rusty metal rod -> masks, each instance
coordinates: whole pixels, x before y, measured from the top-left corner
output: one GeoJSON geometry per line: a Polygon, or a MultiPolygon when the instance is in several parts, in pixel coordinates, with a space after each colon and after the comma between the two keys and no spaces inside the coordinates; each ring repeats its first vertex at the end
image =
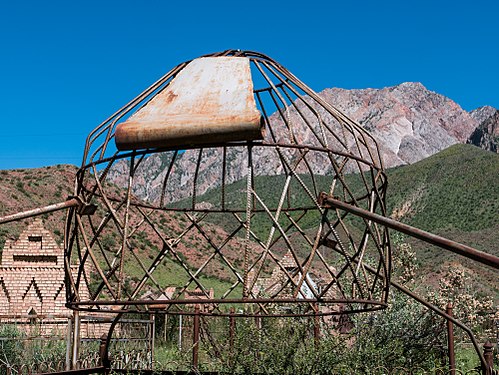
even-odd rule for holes
{"type": "Polygon", "coordinates": [[[195,372],[196,371],[198,370],[199,358],[199,353],[200,331],[200,306],[196,304],[195,308],[195,312],[193,320],[193,336],[192,359],[192,368],[195,372]]]}
{"type": "MultiPolygon", "coordinates": [[[[401,292],[405,294],[440,316],[451,322],[455,325],[460,328],[465,332],[466,332],[473,345],[482,365],[485,366],[486,362],[484,356],[480,350],[478,343],[475,338],[471,329],[455,318],[451,315],[439,308],[428,302],[415,293],[410,290],[406,287],[392,280],[389,280],[390,285],[394,287],[401,292]]],[[[377,273],[376,269],[375,269],[364,263],[363,262],[363,267],[369,272],[376,275],[377,273]]],[[[353,258],[352,261],[357,262],[353,258]]],[[[381,278],[385,276],[380,275],[381,278]]]]}
{"type": "MultiPolygon", "coordinates": [[[[454,330],[452,321],[447,320],[447,330],[448,346],[449,368],[449,375],[456,375],[456,364],[455,360],[454,339],[454,330]]],[[[446,312],[449,316],[453,316],[453,308],[452,303],[449,302],[446,309],[446,312]]]]}
{"type": "MultiPolygon", "coordinates": [[[[184,305],[207,304],[235,304],[268,303],[277,304],[282,303],[287,304],[302,303],[306,304],[315,303],[340,303],[338,304],[351,303],[387,306],[384,302],[376,300],[361,299],[355,298],[275,298],[213,298],[209,299],[195,298],[185,298],[183,299],[177,299],[161,300],[160,304],[171,305],[184,305]]],[[[87,305],[92,306],[131,306],[135,305],[140,306],[157,305],[159,301],[140,299],[138,300],[91,300],[67,303],[68,305],[75,306],[83,306],[87,305]]],[[[107,311],[101,310],[102,314],[107,311]]],[[[113,310],[108,312],[115,313],[113,310]]]]}
{"type": "Polygon", "coordinates": [[[426,242],[437,246],[494,268],[499,270],[499,257],[478,250],[473,248],[448,239],[425,231],[397,221],[383,216],[346,203],[331,197],[325,193],[321,193],[319,200],[323,205],[347,211],[353,214],[378,223],[426,242]]]}
{"type": "Polygon", "coordinates": [[[80,203],[79,199],[73,198],[63,202],[54,204],[18,213],[1,217],[0,218],[0,224],[4,224],[10,222],[24,219],[32,217],[65,209],[78,206],[80,203]]]}
{"type": "Polygon", "coordinates": [[[487,375],[494,375],[498,373],[493,370],[494,364],[494,344],[487,340],[487,341],[483,346],[483,354],[485,359],[485,363],[483,364],[482,365],[482,372],[487,375]]]}

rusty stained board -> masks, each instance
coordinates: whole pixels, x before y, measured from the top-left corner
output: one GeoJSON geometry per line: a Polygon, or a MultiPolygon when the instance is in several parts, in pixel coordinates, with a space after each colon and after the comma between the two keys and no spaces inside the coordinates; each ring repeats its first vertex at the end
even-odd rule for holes
{"type": "Polygon", "coordinates": [[[119,150],[127,150],[154,147],[178,147],[201,144],[262,139],[263,133],[261,115],[256,106],[253,90],[249,59],[242,57],[206,57],[193,60],[174,78],[166,88],[151,99],[149,103],[140,109],[124,122],[117,126],[115,136],[116,145],[119,150]]]}

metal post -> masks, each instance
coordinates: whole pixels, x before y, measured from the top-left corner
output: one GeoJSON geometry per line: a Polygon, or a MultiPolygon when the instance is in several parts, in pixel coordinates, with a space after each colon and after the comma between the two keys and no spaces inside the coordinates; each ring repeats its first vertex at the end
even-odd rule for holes
{"type": "Polygon", "coordinates": [[[493,354],[494,348],[493,344],[488,341],[484,344],[483,349],[486,364],[486,368],[482,369],[484,375],[492,375],[493,373],[493,354]]]}
{"type": "MultiPolygon", "coordinates": [[[[449,374],[451,375],[455,375],[456,373],[455,355],[454,344],[454,338],[453,323],[448,318],[447,320],[448,345],[449,367],[449,374]]],[[[453,308],[452,303],[449,302],[446,309],[446,312],[449,316],[453,316],[452,312],[453,308]]]]}
{"type": "Polygon", "coordinates": [[[318,314],[319,308],[317,303],[314,303],[314,327],[314,342],[316,347],[318,346],[320,339],[320,319],[318,314]]]}
{"type": "Polygon", "coordinates": [[[150,314],[150,321],[148,325],[149,326],[150,334],[150,359],[149,366],[150,364],[150,369],[153,370],[153,364],[155,344],[156,321],[155,317],[157,316],[154,314],[150,314]]]}
{"type": "Polygon", "coordinates": [[[46,206],[39,208],[1,217],[0,218],[0,224],[4,224],[9,222],[16,221],[48,213],[54,212],[60,210],[78,206],[80,202],[77,198],[73,198],[63,202],[46,206]]]}
{"type": "Polygon", "coordinates": [[[79,354],[80,338],[80,319],[79,312],[80,311],[76,310],[73,313],[73,335],[72,352],[72,356],[71,365],[72,369],[77,369],[78,365],[79,354]]]}
{"type": "Polygon", "coordinates": [[[99,359],[100,363],[98,364],[108,369],[110,368],[110,362],[107,350],[107,334],[102,334],[99,349],[99,359]]]}
{"type": "Polygon", "coordinates": [[[179,351],[182,351],[182,324],[183,316],[181,313],[179,316],[179,334],[178,343],[179,351]]]}
{"type": "Polygon", "coordinates": [[[198,367],[198,363],[199,341],[199,333],[200,328],[199,325],[200,321],[199,320],[200,306],[196,304],[195,309],[194,319],[193,326],[193,341],[192,362],[192,367],[194,371],[197,371],[198,367]]]}
{"type": "Polygon", "coordinates": [[[230,307],[229,326],[229,344],[231,357],[234,351],[235,328],[235,319],[234,315],[235,311],[234,307],[230,307]]]}
{"type": "Polygon", "coordinates": [[[65,370],[68,371],[71,369],[71,351],[72,345],[71,345],[72,325],[72,320],[70,316],[67,320],[67,324],[66,343],[66,351],[65,366],[65,370]]]}
{"type": "Polygon", "coordinates": [[[168,324],[168,314],[164,314],[163,317],[164,315],[163,326],[163,342],[166,342],[166,328],[168,324]]]}
{"type": "Polygon", "coordinates": [[[261,317],[260,317],[257,315],[255,315],[254,322],[255,320],[255,325],[257,330],[261,330],[262,328],[262,322],[261,317]]]}
{"type": "Polygon", "coordinates": [[[371,220],[377,223],[396,230],[431,244],[437,246],[494,268],[499,270],[499,257],[456,242],[448,239],[422,230],[361,208],[341,201],[332,197],[325,193],[321,193],[319,197],[319,203],[325,207],[330,207],[343,210],[366,219],[371,220]]]}

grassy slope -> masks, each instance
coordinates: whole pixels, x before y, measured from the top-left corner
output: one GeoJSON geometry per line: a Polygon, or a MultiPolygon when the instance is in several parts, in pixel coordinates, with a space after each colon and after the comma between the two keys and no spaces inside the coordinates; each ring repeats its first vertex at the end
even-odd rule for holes
{"type": "MultiPolygon", "coordinates": [[[[0,170],[0,216],[14,214],[26,210],[28,210],[64,201],[69,195],[73,194],[74,182],[74,176],[77,169],[75,166],[67,165],[58,165],[34,169],[0,170]]],[[[42,215],[47,222],[47,226],[54,234],[55,241],[62,242],[64,228],[65,212],[60,211],[50,215],[42,215]]],[[[3,244],[6,238],[16,238],[25,227],[31,220],[26,220],[0,225],[0,249],[3,248],[3,244]]]]}
{"type": "MultiPolygon", "coordinates": [[[[474,246],[492,253],[499,253],[499,242],[489,240],[491,235],[494,240],[495,229],[499,223],[499,155],[491,153],[470,145],[456,145],[415,164],[387,170],[389,184],[387,198],[388,212],[397,219],[422,229],[442,234],[452,234],[474,246]]],[[[284,183],[284,176],[257,176],[255,180],[255,190],[270,207],[276,207],[279,198],[280,190],[284,183]]],[[[226,187],[226,198],[227,206],[244,206],[245,198],[244,192],[246,181],[240,181],[226,187]]],[[[198,201],[210,202],[216,205],[220,200],[221,189],[214,189],[198,197],[198,201]]],[[[311,204],[305,194],[298,194],[294,203],[301,205],[311,204]]],[[[319,190],[327,190],[327,177],[317,176],[319,190]]],[[[190,201],[181,201],[174,206],[190,206],[190,201]]],[[[355,176],[350,176],[349,183],[355,189],[355,176]]],[[[300,189],[294,179],[290,189],[300,189]]],[[[253,229],[258,232],[259,226],[265,224],[256,222],[253,229]]],[[[305,183],[311,187],[310,179],[304,178],[305,183]]],[[[315,220],[309,220],[311,226],[315,220]]]]}
{"type": "MultiPolygon", "coordinates": [[[[412,165],[396,168],[389,171],[389,195],[388,204],[389,210],[400,209],[404,203],[409,202],[410,206],[403,216],[404,221],[422,229],[441,232],[452,231],[470,232],[484,230],[498,224],[499,200],[499,155],[491,153],[470,145],[455,145],[437,154],[412,165]]],[[[499,244],[495,244],[494,252],[499,250],[499,244]]]]}
{"type": "MultiPolygon", "coordinates": [[[[388,210],[398,219],[420,228],[428,230],[499,256],[499,156],[469,145],[456,145],[418,163],[389,170],[388,210]]],[[[54,166],[39,169],[27,170],[0,171],[0,216],[61,201],[72,191],[75,166],[54,166]]],[[[458,260],[477,272],[480,282],[485,285],[485,292],[499,293],[495,274],[491,269],[474,265],[450,253],[411,239],[412,246],[417,250],[423,271],[431,275],[437,274],[442,266],[458,260]]],[[[283,178],[279,176],[259,177],[255,180],[256,187],[265,202],[277,201],[274,187],[283,185],[283,178]]],[[[47,227],[55,233],[55,238],[60,241],[62,237],[64,213],[47,215],[47,227]]],[[[165,262],[165,269],[160,274],[160,284],[173,285],[179,266],[173,262],[165,262]]],[[[227,204],[246,197],[240,193],[245,187],[245,182],[238,182],[226,188],[227,204]]],[[[15,237],[27,222],[0,225],[0,245],[6,236],[15,237]]],[[[198,201],[219,201],[220,191],[215,189],[202,196],[198,197],[198,201]]],[[[270,223],[263,220],[254,222],[254,230],[263,232],[270,223]]],[[[150,259],[154,252],[146,246],[141,246],[143,259],[150,259]]],[[[327,178],[318,178],[319,190],[324,190],[327,185],[327,178]]],[[[212,278],[215,289],[219,289],[218,280],[212,278]]],[[[308,218],[310,225],[315,224],[315,218],[308,218]]],[[[231,225],[221,222],[228,229],[231,225]]],[[[188,262],[190,255],[186,252],[188,262]]],[[[310,187],[310,181],[305,181],[310,187]]]]}
{"type": "MultiPolygon", "coordinates": [[[[388,212],[396,219],[422,229],[435,233],[493,254],[499,255],[499,155],[468,145],[455,145],[433,156],[412,165],[387,170],[389,185],[387,199],[388,212]]],[[[421,272],[438,281],[438,274],[449,265],[458,262],[464,264],[477,274],[478,281],[485,293],[499,294],[495,272],[490,268],[476,264],[452,253],[427,244],[423,242],[406,238],[417,252],[421,268],[421,272]]],[[[284,179],[282,176],[261,176],[255,178],[256,189],[265,202],[275,206],[279,197],[274,193],[276,186],[282,187],[284,179]]],[[[226,201],[241,204],[245,196],[241,192],[245,187],[245,182],[241,181],[226,187],[226,201]]],[[[198,197],[198,201],[219,202],[221,193],[219,189],[215,189],[198,197]]],[[[264,233],[267,222],[254,218],[253,229],[258,233],[264,233]]],[[[301,222],[305,227],[312,226],[318,218],[310,217],[301,222]]],[[[318,185],[327,190],[327,178],[318,177],[318,185]]],[[[355,188],[355,176],[350,176],[349,183],[355,188]]],[[[309,185],[310,181],[304,180],[309,185]]]]}
{"type": "MultiPolygon", "coordinates": [[[[388,207],[397,219],[419,228],[424,229],[478,249],[499,256],[499,155],[481,149],[470,145],[455,145],[439,153],[412,165],[392,169],[388,171],[389,179],[389,191],[388,207]]],[[[417,240],[407,239],[416,251],[422,272],[426,274],[429,282],[437,283],[439,274],[448,267],[458,263],[463,264],[475,274],[478,288],[485,294],[492,295],[498,300],[499,288],[497,281],[497,272],[490,267],[484,266],[417,240]]]]}

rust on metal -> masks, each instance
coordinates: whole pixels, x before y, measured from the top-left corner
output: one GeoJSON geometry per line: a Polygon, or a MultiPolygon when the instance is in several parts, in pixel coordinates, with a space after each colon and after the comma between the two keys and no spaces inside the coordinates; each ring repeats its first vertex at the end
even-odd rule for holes
{"type": "Polygon", "coordinates": [[[9,222],[16,221],[49,213],[73,207],[77,207],[81,205],[81,201],[77,198],[73,198],[66,201],[30,210],[6,216],[0,217],[0,224],[4,224],[9,222]]]}
{"type": "Polygon", "coordinates": [[[329,196],[325,193],[322,193],[319,199],[323,206],[336,208],[347,211],[364,218],[381,224],[406,234],[460,255],[494,268],[499,269],[499,258],[491,254],[475,249],[471,247],[411,226],[372,212],[370,212],[361,208],[344,202],[329,196]]]}
{"type": "Polygon", "coordinates": [[[198,369],[199,357],[200,330],[200,309],[199,305],[196,305],[195,308],[193,326],[193,339],[192,362],[192,367],[195,371],[198,369]]]}
{"type": "Polygon", "coordinates": [[[124,122],[117,126],[115,137],[116,145],[119,150],[128,150],[157,147],[161,148],[224,142],[256,140],[264,138],[260,111],[257,110],[253,92],[253,85],[248,58],[242,57],[206,57],[193,60],[176,76],[166,88],[124,122]]]}
{"type": "Polygon", "coordinates": [[[484,374],[487,375],[493,375],[498,373],[494,371],[494,344],[487,340],[485,344],[483,346],[483,355],[485,359],[485,363],[482,363],[482,368],[484,374]]]}
{"type": "Polygon", "coordinates": [[[178,65],[90,133],[76,183],[75,194],[98,206],[97,217],[83,217],[75,210],[68,215],[65,236],[66,260],[78,268],[80,284],[72,284],[68,307],[82,311],[145,312],[152,308],[171,315],[192,315],[192,303],[198,303],[203,306],[202,316],[228,316],[231,304],[242,306],[243,312],[234,316],[321,316],[379,310],[387,307],[391,253],[387,229],[374,223],[352,232],[345,215],[321,208],[317,201],[319,176],[326,178],[329,190],[349,189],[348,174],[370,172],[373,178],[361,180],[366,192],[354,192],[354,198],[361,204],[385,210],[386,178],[376,141],[366,130],[330,105],[281,65],[267,56],[255,52],[229,50],[178,65]],[[160,155],[164,169],[150,172],[157,175],[158,200],[139,200],[135,194],[143,183],[143,174],[153,155],[160,155]],[[159,296],[165,292],[157,277],[167,259],[179,265],[179,281],[168,300],[145,300],[144,293],[159,296]],[[384,277],[369,277],[357,267],[352,267],[348,257],[367,257],[378,264],[379,271],[384,277]],[[126,193],[115,195],[108,187],[107,174],[123,166],[126,193]],[[272,198],[260,191],[255,176],[263,175],[281,175],[283,183],[275,184],[272,198]],[[218,269],[225,274],[226,287],[211,294],[203,276],[218,269]],[[96,270],[100,282],[90,286],[91,299],[82,299],[77,291],[86,280],[85,268],[96,270]],[[193,236],[199,240],[200,262],[193,267],[185,257],[185,248],[193,236]],[[138,255],[138,235],[145,235],[156,253],[145,263],[138,255]],[[140,269],[139,281],[130,291],[125,287],[132,263],[140,269]],[[115,249],[105,249],[102,245],[103,236],[111,231],[117,235],[115,249]],[[201,195],[218,185],[221,191],[212,202],[202,202],[201,195]],[[185,219],[177,228],[160,221],[164,214],[185,219]],[[243,184],[234,197],[229,197],[228,186],[238,180],[243,184]],[[317,230],[312,234],[306,224],[309,214],[316,218],[317,230]],[[198,302],[183,297],[196,288],[201,298],[198,302]],[[221,224],[217,235],[209,229],[215,216],[221,224]],[[181,194],[183,204],[172,195],[172,190],[181,194]],[[94,259],[105,259],[97,268],[94,259]],[[325,250],[324,241],[335,246],[325,250]],[[84,256],[74,257],[79,250],[84,256]]]}

